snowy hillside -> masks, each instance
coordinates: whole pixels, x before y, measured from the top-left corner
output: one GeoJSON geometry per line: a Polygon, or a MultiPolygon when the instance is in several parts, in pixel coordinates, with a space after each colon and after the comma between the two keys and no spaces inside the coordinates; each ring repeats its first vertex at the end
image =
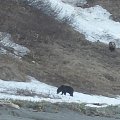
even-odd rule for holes
{"type": "MultiPolygon", "coordinates": [[[[85,8],[80,7],[76,7],[76,3],[80,6],[87,4],[86,0],[81,0],[81,2],[69,0],[23,0],[28,2],[29,6],[34,6],[30,8],[23,5],[15,14],[14,11],[11,7],[11,3],[6,8],[7,17],[11,18],[10,20],[7,18],[4,26],[2,27],[8,32],[0,32],[0,43],[1,51],[0,49],[1,59],[0,68],[1,72],[0,85],[0,99],[13,99],[33,101],[41,101],[43,100],[53,102],[66,102],[85,103],[93,107],[104,107],[108,105],[120,105],[120,96],[112,98],[102,96],[94,95],[83,94],[81,91],[88,93],[94,93],[108,95],[108,96],[113,94],[118,95],[120,94],[119,83],[120,73],[119,68],[120,54],[119,50],[112,54],[104,44],[91,44],[89,41],[95,42],[99,40],[104,43],[112,41],[116,42],[118,48],[120,45],[120,23],[114,21],[110,19],[111,15],[109,12],[98,5],[93,7],[85,8]],[[56,94],[57,87],[54,87],[65,83],[67,83],[80,92],[74,92],[74,97],[69,96],[69,94],[65,95],[56,94]],[[38,9],[42,10],[41,9],[49,15],[50,14],[55,15],[57,21],[42,13],[43,11],[39,14],[38,9]],[[63,21],[68,19],[68,23],[77,31],[73,31],[72,27],[66,26],[59,21],[63,21]],[[22,60],[14,59],[9,57],[11,54],[16,56],[20,56],[22,60]],[[87,39],[87,43],[82,35],[83,33],[87,39]],[[54,84],[52,86],[48,85],[42,82],[54,84]],[[26,81],[26,75],[32,76],[34,77],[29,77],[26,81]],[[20,79],[24,74],[25,78],[22,80],[20,79]],[[8,12],[10,8],[11,8],[12,12],[8,12]],[[14,35],[14,40],[12,39],[12,35],[14,35]],[[11,53],[7,56],[7,52],[11,53]],[[26,82],[29,78],[30,82],[26,82]],[[52,31],[50,27],[54,28],[52,31]],[[80,36],[78,32],[82,33],[80,36]],[[21,82],[14,82],[16,81],[23,81],[21,82]],[[72,29],[70,32],[68,29],[72,29]],[[94,105],[98,103],[98,106],[94,105]],[[18,43],[22,45],[16,44],[18,43]]],[[[18,9],[14,3],[12,8],[18,9]]],[[[2,12],[4,13],[4,7],[2,12]]]]}
{"type": "MultiPolygon", "coordinates": [[[[47,4],[52,10],[59,11],[59,13],[57,17],[57,19],[61,20],[66,17],[67,19],[68,17],[71,21],[71,24],[73,27],[74,28],[81,33],[83,33],[86,37],[86,39],[95,42],[93,41],[98,41],[98,40],[105,43],[110,43],[108,42],[113,41],[118,45],[116,46],[120,47],[120,23],[118,22],[116,22],[110,19],[111,14],[100,6],[96,6],[88,8],[85,8],[75,7],[73,3],[72,4],[68,4],[72,2],[69,0],[68,1],[64,0],[65,1],[59,0],[46,0],[42,3],[45,5],[47,4]]],[[[41,0],[27,0],[30,2],[29,4],[34,6],[38,8],[39,9],[41,9],[41,5],[40,4],[41,0]]],[[[81,1],[81,2],[86,4],[86,1],[81,1]]],[[[76,2],[75,0],[74,4],[76,2]]]]}
{"type": "Polygon", "coordinates": [[[12,55],[12,54],[16,56],[21,57],[25,55],[30,52],[29,49],[28,49],[25,47],[15,43],[12,41],[11,35],[4,32],[0,32],[0,46],[1,48],[0,53],[5,54],[8,52],[12,55]]]}
{"type": "Polygon", "coordinates": [[[119,97],[115,98],[104,97],[104,96],[91,95],[75,92],[74,93],[73,97],[72,97],[67,93],[66,97],[65,95],[58,94],[56,93],[57,89],[57,88],[43,83],[38,81],[34,78],[30,77],[27,78],[31,80],[31,82],[20,82],[8,81],[10,82],[0,80],[0,99],[6,99],[21,100],[36,101],[48,101],[53,103],[60,102],[64,102],[73,103],[71,102],[78,103],[86,103],[87,106],[96,107],[104,107],[108,105],[119,105],[120,103],[120,99],[119,97]],[[98,106],[96,105],[93,104],[98,104],[98,106]]]}

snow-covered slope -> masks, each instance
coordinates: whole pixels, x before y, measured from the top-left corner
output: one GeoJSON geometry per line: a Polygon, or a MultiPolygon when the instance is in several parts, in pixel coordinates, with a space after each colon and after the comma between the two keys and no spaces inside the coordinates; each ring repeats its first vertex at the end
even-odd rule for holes
{"type": "Polygon", "coordinates": [[[9,99],[20,100],[37,101],[41,101],[43,100],[48,101],[53,103],[58,102],[65,102],[72,103],[70,102],[81,103],[85,103],[90,106],[95,107],[104,107],[108,105],[119,105],[120,103],[120,98],[111,98],[102,96],[92,95],[85,94],[76,92],[75,91],[73,97],[71,97],[68,93],[65,97],[65,95],[61,95],[56,93],[57,88],[46,84],[38,81],[34,78],[32,77],[27,78],[31,80],[31,82],[22,82],[6,81],[0,80],[0,99],[9,99]],[[92,104],[96,104],[94,103],[101,104],[101,106],[94,105],[92,104]]]}
{"type": "MultiPolygon", "coordinates": [[[[98,5],[90,8],[84,8],[76,7],[72,4],[68,4],[72,1],[62,0],[46,0],[43,3],[45,6],[46,4],[50,7],[47,7],[53,10],[58,11],[59,11],[57,18],[57,19],[61,20],[66,17],[67,18],[69,17],[71,21],[72,22],[70,22],[74,29],[75,29],[81,33],[83,33],[86,37],[87,40],[93,41],[93,42],[98,40],[105,43],[110,43],[108,42],[112,41],[116,42],[117,46],[120,47],[120,23],[118,22],[116,22],[110,19],[111,14],[106,10],[99,6],[98,5]]],[[[37,7],[39,10],[41,7],[41,0],[28,0],[30,5],[37,7]]]]}
{"type": "Polygon", "coordinates": [[[30,50],[23,46],[17,44],[13,42],[10,34],[4,32],[0,32],[0,53],[6,54],[8,51],[11,55],[12,54],[16,56],[19,56],[20,57],[25,55],[30,52],[30,50]]]}
{"type": "Polygon", "coordinates": [[[87,3],[87,1],[85,0],[61,0],[62,2],[70,4],[76,6],[81,6],[87,3]]]}

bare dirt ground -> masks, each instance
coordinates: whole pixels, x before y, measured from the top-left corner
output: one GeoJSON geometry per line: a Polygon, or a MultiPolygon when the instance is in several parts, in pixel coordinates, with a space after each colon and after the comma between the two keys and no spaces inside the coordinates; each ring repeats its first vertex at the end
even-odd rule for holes
{"type": "MultiPolygon", "coordinates": [[[[0,79],[9,80],[26,81],[25,75],[29,75],[34,77],[43,82],[47,83],[51,85],[58,86],[62,84],[69,84],[77,91],[92,94],[99,94],[108,96],[120,94],[120,49],[116,49],[115,53],[108,50],[108,46],[101,43],[93,43],[86,40],[84,36],[79,33],[75,31],[69,26],[65,23],[61,23],[57,21],[52,17],[45,15],[43,12],[16,0],[0,0],[0,32],[7,32],[11,34],[14,42],[21,44],[30,49],[30,53],[22,58],[22,61],[12,58],[8,55],[0,55],[0,79]]],[[[119,10],[117,14],[118,7],[119,9],[120,7],[118,4],[118,1],[110,0],[112,1],[104,0],[98,0],[97,2],[93,0],[90,4],[91,6],[99,4],[105,8],[112,13],[115,20],[119,20],[119,10]]]]}

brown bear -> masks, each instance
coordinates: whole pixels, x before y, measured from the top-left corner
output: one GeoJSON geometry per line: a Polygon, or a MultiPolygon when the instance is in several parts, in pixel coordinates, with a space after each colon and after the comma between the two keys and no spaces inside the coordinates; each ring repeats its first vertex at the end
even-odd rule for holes
{"type": "Polygon", "coordinates": [[[110,52],[115,51],[116,46],[115,42],[109,42],[109,50],[112,51],[110,52]]]}
{"type": "Polygon", "coordinates": [[[69,93],[71,97],[72,96],[73,96],[74,89],[70,86],[62,85],[59,87],[58,86],[57,93],[57,94],[61,92],[62,92],[62,94],[66,95],[66,93],[69,93]]]}

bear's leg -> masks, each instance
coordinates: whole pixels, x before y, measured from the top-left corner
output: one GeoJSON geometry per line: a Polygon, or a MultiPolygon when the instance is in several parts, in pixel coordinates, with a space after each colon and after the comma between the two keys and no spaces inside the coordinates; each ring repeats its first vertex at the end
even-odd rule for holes
{"type": "Polygon", "coordinates": [[[70,96],[73,96],[73,94],[70,94],[70,96]]]}
{"type": "Polygon", "coordinates": [[[64,95],[66,95],[66,92],[64,90],[64,95]]]}
{"type": "Polygon", "coordinates": [[[72,93],[71,91],[70,96],[73,96],[73,92],[72,93]]]}
{"type": "Polygon", "coordinates": [[[63,95],[64,91],[63,93],[63,90],[61,95],[63,95]]]}

